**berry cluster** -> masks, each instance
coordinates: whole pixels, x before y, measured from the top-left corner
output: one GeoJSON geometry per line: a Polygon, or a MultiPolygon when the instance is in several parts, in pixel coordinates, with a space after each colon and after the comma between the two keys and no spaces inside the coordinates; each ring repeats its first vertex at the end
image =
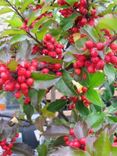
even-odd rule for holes
{"type": "Polygon", "coordinates": [[[93,43],[95,42],[89,40],[85,43],[85,47],[82,49],[88,54],[86,55],[82,54],[78,54],[74,55],[76,57],[76,61],[73,65],[76,74],[79,75],[81,74],[82,68],[84,68],[85,67],[89,73],[94,73],[99,70],[103,70],[105,63],[110,63],[114,65],[116,68],[117,66],[117,55],[116,57],[117,46],[116,44],[112,44],[111,43],[110,48],[112,51],[106,54],[104,60],[101,56],[101,53],[105,51],[104,50],[105,43],[100,42],[96,43],[93,43]]]}
{"type": "Polygon", "coordinates": [[[3,150],[3,152],[2,156],[11,156],[12,154],[12,150],[13,146],[16,141],[16,139],[17,139],[19,135],[17,133],[16,136],[13,138],[12,138],[8,143],[6,139],[1,140],[0,142],[0,146],[3,150]]]}
{"type": "Polygon", "coordinates": [[[32,62],[24,62],[22,66],[20,63],[17,67],[17,70],[14,72],[10,71],[10,70],[6,65],[1,63],[0,66],[0,88],[3,90],[7,91],[14,92],[16,98],[20,98],[23,94],[25,96],[25,100],[24,103],[26,104],[30,103],[30,99],[28,95],[29,88],[33,85],[34,81],[31,77],[31,74],[32,72],[37,70],[38,62],[36,60],[32,60],[32,62]]]}
{"type": "Polygon", "coordinates": [[[72,7],[64,1],[60,0],[58,0],[58,4],[61,5],[66,5],[69,7],[60,10],[59,12],[60,12],[62,16],[66,18],[72,15],[73,13],[78,12],[79,14],[76,18],[74,24],[74,26],[73,27],[69,29],[70,35],[69,34],[69,39],[68,39],[71,44],[75,43],[74,42],[74,33],[75,33],[79,32],[81,27],[85,26],[87,24],[91,25],[92,26],[93,26],[96,18],[98,18],[97,14],[96,9],[92,8],[89,8],[89,7],[86,0],[80,0],[79,2],[75,2],[73,6],[72,7]]]}
{"type": "Polygon", "coordinates": [[[68,108],[70,110],[74,109],[76,106],[77,100],[78,102],[78,97],[72,96],[74,97],[69,97],[68,99],[69,103],[68,108]]]}
{"type": "Polygon", "coordinates": [[[85,67],[89,73],[93,73],[99,70],[103,70],[105,62],[104,61],[101,57],[100,55],[104,48],[104,43],[98,42],[99,43],[94,43],[94,42],[89,40],[89,42],[88,40],[85,44],[84,50],[89,54],[87,55],[82,54],[80,55],[81,54],[75,55],[75,56],[77,60],[74,64],[73,67],[74,65],[75,73],[78,75],[82,74],[81,73],[82,68],[85,67]]]}
{"type": "MultiPolygon", "coordinates": [[[[62,59],[63,45],[59,44],[55,39],[54,37],[53,37],[49,34],[45,35],[45,36],[43,40],[44,48],[41,53],[43,56],[47,56],[58,59],[59,60],[61,60],[62,59]]],[[[57,76],[61,76],[62,73],[60,71],[62,67],[60,63],[54,63],[40,62],[39,67],[40,71],[45,74],[49,74],[47,73],[52,72],[56,73],[57,76]]],[[[35,45],[33,48],[33,49],[32,53],[35,54],[33,53],[37,53],[39,52],[39,48],[38,45],[35,45]]]]}
{"type": "Polygon", "coordinates": [[[72,110],[72,109],[76,108],[76,104],[79,102],[83,102],[84,106],[87,107],[91,104],[89,100],[86,98],[85,94],[87,91],[88,90],[87,87],[83,87],[83,85],[81,88],[77,89],[77,90],[79,97],[74,96],[70,97],[63,96],[62,99],[67,100],[68,106],[68,110],[72,110]]]}
{"type": "Polygon", "coordinates": [[[86,149],[86,138],[77,139],[75,136],[74,131],[74,130],[72,127],[69,131],[69,135],[71,136],[64,136],[64,140],[66,145],[71,147],[74,148],[78,148],[85,151],[86,149]]]}

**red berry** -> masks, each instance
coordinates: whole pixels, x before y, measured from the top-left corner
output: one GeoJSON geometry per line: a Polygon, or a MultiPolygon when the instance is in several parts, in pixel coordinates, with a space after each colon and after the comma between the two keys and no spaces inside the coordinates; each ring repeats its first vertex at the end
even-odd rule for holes
{"type": "Polygon", "coordinates": [[[52,37],[50,34],[46,34],[46,36],[44,38],[45,41],[50,41],[52,37]]]}
{"type": "Polygon", "coordinates": [[[74,147],[79,148],[80,147],[80,143],[78,141],[74,141],[73,144],[74,147]]]}
{"type": "Polygon", "coordinates": [[[97,49],[99,50],[103,50],[104,48],[104,43],[103,43],[100,42],[96,44],[97,49]]]}
{"type": "Polygon", "coordinates": [[[74,136],[74,129],[72,127],[69,131],[69,134],[73,136],[74,136]]]}
{"type": "Polygon", "coordinates": [[[57,63],[55,64],[54,65],[54,70],[58,71],[59,70],[61,69],[61,64],[57,63]]]}
{"type": "Polygon", "coordinates": [[[26,105],[30,103],[30,97],[26,97],[24,101],[24,105],[25,103],[26,105]]]}
{"type": "Polygon", "coordinates": [[[68,136],[64,136],[64,140],[65,142],[69,140],[69,137],[68,136]]]}
{"type": "Polygon", "coordinates": [[[79,144],[86,145],[86,138],[81,138],[79,142],[81,143],[79,144]]]}
{"type": "Polygon", "coordinates": [[[85,42],[86,48],[91,49],[94,47],[94,43],[92,41],[88,41],[86,43],[85,42]]]}
{"type": "Polygon", "coordinates": [[[27,86],[32,86],[34,82],[34,80],[32,78],[28,78],[26,81],[26,83],[29,85],[27,86]]]}
{"type": "Polygon", "coordinates": [[[17,99],[21,97],[21,92],[19,92],[21,91],[17,92],[16,91],[15,96],[17,99]]]}
{"type": "Polygon", "coordinates": [[[45,68],[40,71],[44,74],[48,74],[49,73],[49,69],[47,68],[45,68]]]}
{"type": "Polygon", "coordinates": [[[62,76],[62,72],[56,72],[56,76],[62,76]]]}
{"type": "Polygon", "coordinates": [[[27,84],[25,83],[21,83],[21,89],[24,90],[28,88],[27,84]]]}
{"type": "Polygon", "coordinates": [[[86,93],[88,89],[87,87],[83,87],[82,90],[83,93],[86,93]]]}
{"type": "Polygon", "coordinates": [[[81,69],[75,69],[75,73],[78,75],[82,74],[81,73],[81,69]]]}

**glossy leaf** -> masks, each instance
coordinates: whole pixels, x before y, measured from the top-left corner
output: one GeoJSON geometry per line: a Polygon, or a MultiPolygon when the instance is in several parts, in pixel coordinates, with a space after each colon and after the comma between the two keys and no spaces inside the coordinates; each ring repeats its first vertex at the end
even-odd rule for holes
{"type": "Polygon", "coordinates": [[[37,90],[42,89],[46,89],[54,85],[58,82],[60,78],[55,78],[57,79],[43,81],[36,80],[34,83],[33,88],[35,88],[37,90]]]}
{"type": "Polygon", "coordinates": [[[96,141],[94,145],[95,147],[95,156],[110,156],[111,148],[111,146],[108,135],[106,132],[103,132],[96,141]]]}
{"type": "Polygon", "coordinates": [[[64,61],[54,58],[53,58],[49,56],[40,56],[36,59],[38,59],[38,61],[42,62],[40,61],[44,62],[43,61],[54,64],[57,63],[62,63],[64,61]]]}
{"type": "Polygon", "coordinates": [[[99,94],[96,90],[92,89],[88,89],[87,94],[86,92],[86,96],[90,102],[101,107],[104,107],[104,104],[99,94]]]}
{"type": "Polygon", "coordinates": [[[23,110],[26,115],[28,120],[31,120],[31,117],[34,113],[34,109],[32,105],[30,104],[26,105],[23,105],[23,110]]]}
{"type": "Polygon", "coordinates": [[[43,145],[39,145],[37,148],[37,151],[39,156],[47,156],[48,150],[48,149],[46,144],[41,144],[43,145]]]}
{"type": "Polygon", "coordinates": [[[108,16],[101,18],[98,23],[97,28],[102,29],[107,29],[107,28],[116,32],[117,31],[117,27],[116,22],[117,24],[117,18],[113,16],[108,16]]]}
{"type": "Polygon", "coordinates": [[[82,116],[87,116],[89,113],[89,109],[86,107],[84,105],[82,101],[78,101],[76,104],[76,108],[82,116]]]}
{"type": "Polygon", "coordinates": [[[72,5],[76,2],[78,1],[76,0],[66,0],[66,2],[71,5],[72,5]]]}
{"type": "Polygon", "coordinates": [[[27,39],[28,37],[25,35],[20,34],[18,35],[13,36],[11,40],[11,44],[14,44],[18,42],[21,42],[27,39]]]}
{"type": "Polygon", "coordinates": [[[49,105],[47,109],[48,110],[52,112],[60,111],[63,107],[64,108],[67,103],[67,101],[62,99],[58,100],[57,100],[49,104],[49,105]]]}
{"type": "Polygon", "coordinates": [[[89,88],[94,88],[99,86],[103,84],[105,80],[105,74],[102,72],[97,72],[93,74],[88,74],[88,78],[85,80],[85,84],[86,82],[89,88]]]}
{"type": "Polygon", "coordinates": [[[48,74],[44,74],[37,72],[33,72],[31,76],[33,79],[38,80],[44,80],[42,81],[46,80],[44,81],[48,80],[52,80],[56,78],[56,76],[54,75],[48,74]]]}
{"type": "Polygon", "coordinates": [[[105,118],[104,113],[99,112],[95,113],[97,112],[93,113],[92,113],[87,116],[86,121],[90,129],[91,128],[92,128],[96,130],[100,129],[104,121],[104,116],[105,118]]]}
{"type": "Polygon", "coordinates": [[[108,79],[109,84],[111,84],[115,79],[115,71],[114,67],[110,64],[106,64],[104,70],[105,73],[108,79]]]}
{"type": "Polygon", "coordinates": [[[8,68],[12,71],[16,71],[18,64],[19,63],[15,60],[11,60],[7,65],[8,68]]]}
{"type": "Polygon", "coordinates": [[[63,71],[63,74],[61,79],[56,83],[56,87],[59,91],[65,95],[70,96],[68,95],[74,96],[72,95],[76,95],[76,93],[74,87],[72,83],[72,78],[67,71],[63,71]]]}

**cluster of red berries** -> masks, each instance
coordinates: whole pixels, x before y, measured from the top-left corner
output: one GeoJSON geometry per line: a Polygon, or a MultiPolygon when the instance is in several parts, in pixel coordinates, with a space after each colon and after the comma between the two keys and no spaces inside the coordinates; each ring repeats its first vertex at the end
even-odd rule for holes
{"type": "MultiPolygon", "coordinates": [[[[59,60],[61,60],[62,59],[63,45],[58,43],[55,39],[55,38],[50,35],[51,34],[46,34],[43,40],[44,48],[41,52],[41,53],[43,56],[47,56],[58,59],[59,60]]],[[[42,73],[47,74],[50,72],[52,72],[56,73],[57,76],[61,76],[62,73],[60,71],[62,67],[60,63],[54,63],[40,62],[39,67],[42,73]]],[[[35,54],[33,53],[38,53],[39,51],[39,46],[37,45],[33,47],[33,52],[31,53],[35,54]]]]}
{"type": "Polygon", "coordinates": [[[78,101],[82,101],[85,107],[87,107],[91,104],[89,100],[86,98],[85,94],[87,91],[88,90],[87,87],[83,87],[79,90],[77,90],[79,97],[74,96],[70,97],[63,96],[62,99],[67,100],[68,105],[68,109],[71,110],[76,108],[76,103],[77,105],[78,101]]]}
{"type": "Polygon", "coordinates": [[[16,140],[19,136],[19,134],[15,134],[17,135],[8,142],[7,139],[4,139],[0,141],[0,146],[3,150],[2,156],[11,156],[12,154],[12,150],[13,146],[16,141],[16,140]]]}
{"type": "Polygon", "coordinates": [[[63,0],[58,0],[58,4],[61,5],[68,5],[68,7],[60,10],[59,12],[60,12],[62,16],[66,18],[70,16],[75,12],[77,12],[81,14],[79,15],[78,16],[75,20],[74,26],[69,30],[70,34],[69,39],[69,41],[72,45],[74,42],[74,37],[73,39],[74,33],[75,33],[79,32],[80,28],[86,25],[87,24],[91,25],[92,26],[93,26],[96,18],[98,18],[97,14],[96,9],[89,8],[86,0],[80,0],[79,2],[75,2],[73,6],[72,7],[70,6],[69,8],[69,4],[67,4],[64,0],[62,1],[63,0]]]}
{"type": "Polygon", "coordinates": [[[32,62],[24,62],[23,65],[18,65],[17,70],[14,72],[10,71],[10,70],[7,66],[7,65],[1,63],[0,66],[0,88],[6,91],[14,92],[16,98],[20,98],[23,94],[25,97],[24,103],[26,104],[29,104],[30,103],[30,99],[28,95],[29,88],[33,85],[34,81],[31,77],[31,74],[32,72],[37,70],[38,62],[36,60],[32,60],[32,62]]]}
{"type": "Polygon", "coordinates": [[[74,135],[74,130],[72,127],[69,131],[69,136],[64,136],[64,140],[66,145],[71,147],[72,148],[78,148],[82,150],[86,151],[86,138],[82,138],[80,139],[76,138],[75,133],[74,135]]]}
{"type": "Polygon", "coordinates": [[[88,40],[85,44],[85,46],[83,50],[86,51],[88,55],[80,54],[76,54],[75,56],[77,61],[73,64],[75,71],[76,74],[79,75],[80,75],[83,67],[85,67],[89,73],[94,73],[99,70],[103,70],[105,63],[110,63],[114,65],[116,68],[117,64],[117,55],[116,57],[117,51],[117,45],[115,44],[110,45],[110,49],[113,50],[104,56],[106,57],[104,58],[101,57],[101,53],[103,53],[104,49],[105,43],[100,42],[96,43],[93,43],[95,42],[88,40]]]}
{"type": "Polygon", "coordinates": [[[74,97],[69,97],[68,99],[69,103],[68,108],[70,110],[74,109],[76,106],[77,100],[78,102],[78,97],[72,96],[74,97]]]}
{"type": "Polygon", "coordinates": [[[117,44],[114,44],[114,43],[110,45],[110,48],[112,51],[106,54],[105,57],[105,61],[106,63],[110,63],[114,65],[116,69],[117,67],[117,44]]]}

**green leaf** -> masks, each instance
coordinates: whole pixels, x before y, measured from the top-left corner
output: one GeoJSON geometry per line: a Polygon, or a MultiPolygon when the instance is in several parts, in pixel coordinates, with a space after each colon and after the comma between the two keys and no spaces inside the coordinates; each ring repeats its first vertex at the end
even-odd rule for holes
{"type": "Polygon", "coordinates": [[[16,71],[18,64],[19,63],[15,60],[11,60],[7,65],[7,66],[10,70],[11,71],[16,71]]]}
{"type": "Polygon", "coordinates": [[[0,9],[0,15],[5,14],[11,12],[13,12],[13,10],[8,7],[7,7],[0,9]]]}
{"type": "Polygon", "coordinates": [[[117,23],[116,25],[117,21],[117,17],[115,16],[106,16],[102,18],[101,18],[98,23],[97,28],[100,29],[108,29],[112,30],[116,32],[117,30],[117,23]]]}
{"type": "Polygon", "coordinates": [[[42,89],[38,91],[38,106],[42,101],[43,99],[46,94],[46,90],[42,89]]]}
{"type": "Polygon", "coordinates": [[[117,147],[112,147],[111,150],[111,156],[117,156],[117,147]]]}
{"type": "Polygon", "coordinates": [[[86,92],[86,97],[87,97],[89,101],[95,105],[102,107],[104,107],[104,104],[99,94],[96,90],[92,89],[88,89],[87,94],[86,92]]]}
{"type": "Polygon", "coordinates": [[[83,150],[78,149],[73,151],[73,155],[70,156],[91,156],[87,151],[83,151],[83,150]]]}
{"type": "Polygon", "coordinates": [[[106,64],[104,68],[104,72],[108,79],[109,84],[111,84],[115,79],[115,67],[114,69],[113,65],[109,64],[106,64]]]}
{"type": "Polygon", "coordinates": [[[12,35],[21,34],[25,34],[27,33],[23,30],[13,29],[10,29],[3,31],[4,32],[0,35],[3,36],[12,35]]]}
{"type": "Polygon", "coordinates": [[[56,77],[57,76],[48,74],[44,74],[37,72],[33,72],[31,76],[33,79],[38,80],[43,80],[41,81],[48,80],[52,80],[56,78],[56,77]]]}
{"type": "Polygon", "coordinates": [[[87,38],[81,38],[77,40],[76,39],[75,45],[77,49],[78,49],[82,48],[87,40],[87,38]]]}
{"type": "Polygon", "coordinates": [[[106,103],[113,97],[114,93],[114,87],[112,83],[110,86],[108,82],[104,84],[105,89],[102,96],[103,99],[106,103]]]}
{"type": "Polygon", "coordinates": [[[85,107],[82,101],[78,101],[76,104],[76,108],[79,112],[81,115],[86,116],[89,114],[89,111],[87,107],[85,107]]]}
{"type": "Polygon", "coordinates": [[[27,0],[23,2],[22,5],[21,9],[20,10],[21,12],[25,11],[25,9],[30,5],[28,4],[33,4],[34,0],[28,0],[27,2],[27,0]]]}
{"type": "Polygon", "coordinates": [[[0,1],[0,6],[8,6],[8,3],[3,0],[0,1]]]}
{"type": "Polygon", "coordinates": [[[36,80],[34,83],[33,87],[31,87],[37,90],[42,89],[47,89],[52,86],[56,84],[59,80],[61,78],[55,78],[57,79],[43,81],[36,80]]]}
{"type": "Polygon", "coordinates": [[[94,144],[95,148],[95,156],[110,156],[111,148],[111,146],[108,135],[106,132],[103,132],[99,137],[94,144]]]}
{"type": "Polygon", "coordinates": [[[57,100],[49,104],[49,105],[47,109],[48,111],[55,112],[60,110],[65,107],[65,106],[67,103],[67,101],[62,99],[58,100],[57,100]]]}
{"type": "Polygon", "coordinates": [[[38,91],[32,88],[32,89],[29,90],[29,95],[31,99],[31,104],[35,107],[38,112],[40,111],[40,105],[46,93],[46,90],[41,89],[38,91]]]}
{"type": "Polygon", "coordinates": [[[117,117],[115,116],[108,116],[109,120],[110,120],[115,123],[117,123],[117,117]]]}
{"type": "Polygon", "coordinates": [[[68,87],[68,88],[72,89],[70,90],[75,94],[73,95],[77,95],[77,94],[74,88],[72,81],[73,79],[70,75],[68,71],[64,70],[63,69],[63,73],[62,77],[64,81],[68,87]]]}
{"type": "Polygon", "coordinates": [[[89,114],[86,119],[87,125],[88,123],[89,128],[92,128],[97,130],[100,129],[104,121],[104,116],[105,118],[104,113],[100,112],[94,112],[96,113],[92,112],[94,113],[89,114]]]}
{"type": "Polygon", "coordinates": [[[47,156],[48,150],[48,149],[46,144],[41,144],[43,145],[39,145],[37,148],[37,151],[39,156],[47,156]]]}
{"type": "Polygon", "coordinates": [[[62,63],[63,61],[58,59],[47,56],[40,56],[36,59],[41,62],[42,61],[43,63],[43,61],[54,64],[57,63],[62,63]]]}
{"type": "Polygon", "coordinates": [[[74,23],[76,18],[78,15],[77,14],[73,14],[69,17],[64,19],[62,24],[63,26],[63,30],[66,31],[72,27],[74,23]]]}
{"type": "Polygon", "coordinates": [[[88,77],[85,81],[85,83],[87,83],[89,88],[92,88],[97,87],[103,84],[105,80],[105,74],[102,72],[95,72],[97,73],[89,74],[88,73],[88,77]]]}
{"type": "Polygon", "coordinates": [[[62,78],[57,82],[55,88],[56,86],[57,90],[64,94],[66,96],[73,96],[74,94],[71,90],[66,84],[62,78]]]}
{"type": "Polygon", "coordinates": [[[76,2],[78,1],[76,0],[66,0],[66,2],[71,5],[72,5],[76,2]]]}
{"type": "Polygon", "coordinates": [[[59,91],[65,95],[69,96],[72,95],[70,96],[77,95],[74,88],[72,81],[73,79],[72,78],[67,71],[64,70],[63,73],[62,77],[58,82],[56,85],[56,87],[59,91]]]}
{"type": "Polygon", "coordinates": [[[83,31],[84,29],[85,33],[89,34],[88,35],[93,41],[98,42],[99,40],[99,34],[98,30],[93,27],[89,26],[85,26],[84,28],[83,26],[83,31]]]}
{"type": "Polygon", "coordinates": [[[31,120],[31,117],[34,113],[34,109],[32,105],[30,104],[26,105],[23,105],[23,110],[26,115],[28,120],[31,120]]]}
{"type": "Polygon", "coordinates": [[[18,28],[22,26],[23,24],[23,23],[19,17],[18,15],[17,17],[16,13],[11,19],[6,21],[8,23],[13,27],[16,27],[14,28],[18,27],[18,28]]]}
{"type": "Polygon", "coordinates": [[[26,35],[18,34],[19,35],[14,35],[11,40],[11,44],[15,44],[15,43],[23,41],[27,39],[28,37],[26,35]]]}

